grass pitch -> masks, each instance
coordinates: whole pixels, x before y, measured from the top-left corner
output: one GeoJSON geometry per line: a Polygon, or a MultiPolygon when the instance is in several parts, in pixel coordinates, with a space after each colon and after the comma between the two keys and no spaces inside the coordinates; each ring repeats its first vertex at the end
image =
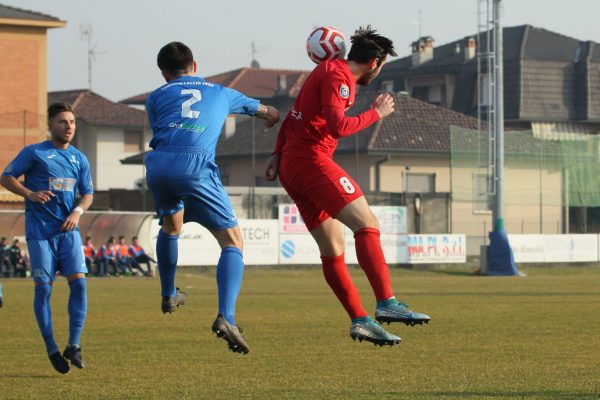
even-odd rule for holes
{"type": "MultiPolygon", "coordinates": [[[[87,368],[61,376],[51,368],[32,312],[33,285],[30,280],[4,280],[4,308],[0,309],[0,399],[509,399],[600,399],[600,267],[525,268],[530,277],[477,277],[459,272],[392,269],[392,279],[399,298],[433,317],[431,324],[412,328],[401,325],[384,325],[392,332],[400,335],[404,341],[398,346],[381,348],[365,342],[354,342],[348,337],[349,319],[325,283],[320,269],[257,269],[247,268],[236,315],[252,351],[246,356],[230,353],[224,341],[214,336],[209,328],[216,315],[216,286],[213,269],[205,272],[179,271],[176,283],[191,295],[188,304],[170,316],[161,314],[159,279],[121,278],[88,280],[89,309],[82,346],[87,368]]],[[[66,305],[68,290],[64,279],[57,280],[52,300],[55,336],[62,348],[66,344],[68,324],[66,305]]],[[[359,269],[351,270],[368,310],[374,310],[374,301],[367,280],[359,269]]]]}

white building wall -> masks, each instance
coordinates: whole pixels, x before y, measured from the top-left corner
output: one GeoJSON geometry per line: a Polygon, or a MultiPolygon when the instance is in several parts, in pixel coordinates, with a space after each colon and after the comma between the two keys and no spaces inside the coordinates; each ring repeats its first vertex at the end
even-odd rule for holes
{"type": "Polygon", "coordinates": [[[121,189],[136,189],[135,182],[144,177],[145,171],[143,165],[121,165],[120,160],[138,153],[138,151],[128,152],[124,151],[124,128],[104,127],[100,128],[94,128],[98,131],[97,138],[96,178],[95,176],[96,190],[121,189]]]}

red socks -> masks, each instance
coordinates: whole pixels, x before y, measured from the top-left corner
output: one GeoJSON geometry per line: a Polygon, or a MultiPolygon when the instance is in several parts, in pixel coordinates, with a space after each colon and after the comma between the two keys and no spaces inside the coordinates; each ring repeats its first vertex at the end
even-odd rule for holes
{"type": "Polygon", "coordinates": [[[324,276],[326,281],[342,304],[351,319],[364,317],[368,314],[362,307],[357,289],[353,283],[350,276],[345,261],[343,254],[338,256],[321,256],[324,276]]]}
{"type": "Polygon", "coordinates": [[[377,301],[381,301],[393,297],[388,267],[382,249],[380,239],[380,230],[368,227],[357,230],[354,235],[355,241],[355,246],[358,262],[365,273],[374,291],[377,301]]]}
{"type": "MultiPolygon", "coordinates": [[[[357,258],[373,289],[377,302],[393,297],[388,267],[380,244],[380,230],[373,228],[363,228],[354,233],[357,258]]],[[[352,281],[344,259],[344,255],[336,256],[321,256],[325,279],[349,315],[351,319],[364,317],[369,315],[362,307],[357,289],[352,281]]]]}

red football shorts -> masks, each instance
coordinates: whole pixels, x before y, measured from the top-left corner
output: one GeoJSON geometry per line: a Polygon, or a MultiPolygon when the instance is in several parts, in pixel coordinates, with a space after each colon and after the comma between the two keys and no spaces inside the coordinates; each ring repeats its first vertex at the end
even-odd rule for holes
{"type": "Polygon", "coordinates": [[[330,158],[306,159],[291,157],[287,154],[281,157],[279,168],[279,177],[282,185],[298,207],[300,213],[309,231],[313,230],[328,218],[336,216],[345,206],[363,195],[359,186],[345,171],[330,158]]]}

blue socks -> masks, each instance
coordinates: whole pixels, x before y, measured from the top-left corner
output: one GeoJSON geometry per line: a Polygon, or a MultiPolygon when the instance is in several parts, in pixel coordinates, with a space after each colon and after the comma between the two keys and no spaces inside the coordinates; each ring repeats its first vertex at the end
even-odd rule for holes
{"type": "Polygon", "coordinates": [[[47,348],[48,356],[58,351],[58,347],[54,339],[53,333],[50,300],[52,289],[49,283],[35,286],[34,299],[34,311],[39,328],[47,348]]]}
{"type": "MultiPolygon", "coordinates": [[[[79,347],[82,332],[87,312],[86,279],[81,278],[69,283],[70,289],[70,294],[68,303],[69,323],[69,346],[75,346],[79,347]]],[[[35,286],[34,299],[34,311],[39,328],[47,349],[48,356],[58,351],[58,347],[53,336],[52,318],[50,300],[52,288],[48,282],[43,284],[35,286]]]]}
{"type": "Polygon", "coordinates": [[[87,312],[87,299],[86,292],[87,282],[85,278],[80,278],[69,283],[70,289],[70,293],[68,302],[69,324],[69,340],[68,342],[69,346],[74,346],[79,347],[82,332],[87,312]]]}
{"type": "Polygon", "coordinates": [[[352,319],[352,323],[367,323],[376,322],[369,316],[364,316],[366,317],[361,317],[352,319]]]}
{"type": "Polygon", "coordinates": [[[244,266],[243,261],[243,254],[241,250],[235,247],[224,247],[222,251],[217,267],[216,276],[218,289],[219,311],[228,322],[235,325],[235,320],[234,316],[235,310],[235,306],[242,282],[244,266]]]}
{"type": "Polygon", "coordinates": [[[391,298],[384,300],[378,301],[376,307],[385,307],[396,303],[397,301],[395,297],[391,297],[391,298]]]}
{"type": "Polygon", "coordinates": [[[160,279],[161,279],[161,288],[163,297],[176,297],[175,277],[178,255],[178,241],[179,235],[169,235],[161,229],[158,235],[156,248],[160,279]]]}

